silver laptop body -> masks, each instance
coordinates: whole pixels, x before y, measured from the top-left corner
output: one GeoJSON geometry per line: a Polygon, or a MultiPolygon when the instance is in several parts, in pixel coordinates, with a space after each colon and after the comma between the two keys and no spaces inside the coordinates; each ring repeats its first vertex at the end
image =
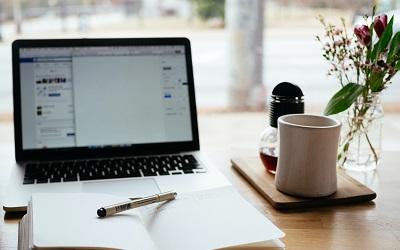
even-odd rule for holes
{"type": "Polygon", "coordinates": [[[105,193],[128,197],[139,197],[169,190],[185,192],[216,187],[231,184],[201,156],[199,142],[190,43],[187,38],[137,38],[133,39],[66,39],[44,40],[17,40],[12,44],[14,107],[15,150],[16,162],[8,183],[3,209],[8,212],[24,211],[33,192],[90,192],[105,193]]]}

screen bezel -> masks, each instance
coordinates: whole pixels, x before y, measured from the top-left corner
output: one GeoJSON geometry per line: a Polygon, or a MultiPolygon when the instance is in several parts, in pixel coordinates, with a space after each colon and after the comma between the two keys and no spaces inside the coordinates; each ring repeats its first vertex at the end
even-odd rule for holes
{"type": "Polygon", "coordinates": [[[186,38],[177,37],[175,38],[118,38],[96,39],[46,39],[24,40],[15,40],[12,44],[13,91],[14,117],[15,155],[17,162],[21,161],[42,160],[59,160],[89,158],[117,157],[136,155],[152,155],[193,151],[200,149],[194,84],[191,54],[190,41],[186,38]],[[19,52],[21,48],[71,47],[119,46],[156,46],[158,45],[184,46],[185,50],[189,97],[192,137],[191,141],[176,142],[154,143],[136,144],[124,147],[104,147],[100,148],[80,147],[37,149],[23,149],[22,144],[22,125],[21,102],[20,60],[19,52]]]}

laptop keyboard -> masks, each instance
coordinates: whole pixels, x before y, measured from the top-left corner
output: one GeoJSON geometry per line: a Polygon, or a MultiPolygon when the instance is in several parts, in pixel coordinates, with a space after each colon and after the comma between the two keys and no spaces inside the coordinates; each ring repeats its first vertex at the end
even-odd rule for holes
{"type": "Polygon", "coordinates": [[[30,184],[79,181],[103,179],[140,177],[173,175],[205,173],[206,171],[195,158],[193,155],[185,154],[187,155],[171,155],[163,156],[141,157],[118,158],[98,159],[67,161],[63,161],[28,163],[25,168],[24,184],[30,184]]]}

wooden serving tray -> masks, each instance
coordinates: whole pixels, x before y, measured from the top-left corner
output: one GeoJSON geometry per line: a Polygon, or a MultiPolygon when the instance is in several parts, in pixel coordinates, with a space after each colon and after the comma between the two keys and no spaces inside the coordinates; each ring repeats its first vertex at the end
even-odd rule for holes
{"type": "Polygon", "coordinates": [[[235,158],[231,159],[233,168],[237,170],[263,197],[269,201],[274,208],[281,210],[299,208],[305,208],[352,203],[370,201],[376,198],[376,193],[370,189],[346,174],[343,170],[338,169],[338,188],[337,192],[330,196],[319,198],[305,198],[290,196],[279,191],[275,188],[274,179],[274,175],[268,173],[258,157],[248,157],[246,158],[235,158]]]}

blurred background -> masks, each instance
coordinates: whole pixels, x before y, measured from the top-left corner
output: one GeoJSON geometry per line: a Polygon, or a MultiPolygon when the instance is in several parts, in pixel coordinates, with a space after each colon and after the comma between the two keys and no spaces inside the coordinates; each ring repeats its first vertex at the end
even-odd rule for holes
{"type": "MultiPolygon", "coordinates": [[[[316,18],[320,13],[329,21],[339,24],[341,16],[346,19],[350,28],[365,14],[369,14],[372,4],[372,0],[187,0],[0,0],[0,119],[12,120],[12,99],[11,44],[14,39],[22,38],[131,37],[154,37],[183,36],[191,39],[197,102],[199,111],[206,112],[264,110],[268,95],[276,84],[282,81],[289,81],[297,84],[305,91],[306,109],[317,112],[322,111],[328,100],[340,86],[336,79],[327,76],[328,63],[322,58],[320,45],[315,39],[315,35],[320,35],[323,31],[316,18]]],[[[397,76],[390,88],[384,92],[383,99],[386,112],[400,112],[400,80],[397,76]]],[[[400,8],[400,0],[380,0],[378,4],[378,12],[386,12],[400,8]]],[[[398,22],[395,27],[399,28],[398,22]]]]}

